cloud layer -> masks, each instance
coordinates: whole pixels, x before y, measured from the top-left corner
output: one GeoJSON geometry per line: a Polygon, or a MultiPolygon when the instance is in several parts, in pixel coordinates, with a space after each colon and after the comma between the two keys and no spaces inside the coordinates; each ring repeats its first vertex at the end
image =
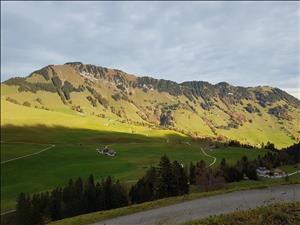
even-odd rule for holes
{"type": "Polygon", "coordinates": [[[69,61],[77,61],[121,69],[130,73],[174,80],[180,82],[188,80],[204,80],[214,83],[225,81],[235,85],[247,86],[268,85],[279,87],[288,91],[292,94],[300,97],[299,33],[300,25],[299,19],[300,15],[299,2],[114,2],[1,2],[1,76],[3,80],[15,75],[24,76],[35,70],[49,64],[62,64],[69,61]]]}

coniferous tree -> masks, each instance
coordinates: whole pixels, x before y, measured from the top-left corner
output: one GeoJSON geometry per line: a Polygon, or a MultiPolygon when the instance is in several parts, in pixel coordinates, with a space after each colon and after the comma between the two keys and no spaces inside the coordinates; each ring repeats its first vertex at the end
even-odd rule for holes
{"type": "Polygon", "coordinates": [[[85,195],[84,193],[86,200],[87,198],[87,210],[88,212],[92,212],[95,211],[96,207],[96,190],[93,175],[90,175],[87,180],[85,186],[85,195]]]}
{"type": "Polygon", "coordinates": [[[133,203],[139,203],[152,200],[154,199],[154,187],[156,180],[156,170],[154,167],[150,167],[152,168],[149,168],[145,176],[138,180],[138,181],[135,185],[134,184],[130,190],[129,195],[132,204],[133,203]]]}
{"type": "Polygon", "coordinates": [[[131,201],[131,203],[141,203],[147,201],[148,201],[149,195],[151,199],[152,192],[151,194],[150,191],[150,190],[145,180],[145,177],[144,177],[140,179],[139,179],[137,183],[131,187],[129,194],[131,201]]]}
{"type": "Polygon", "coordinates": [[[191,162],[190,164],[189,171],[189,180],[190,184],[195,184],[195,169],[196,169],[195,165],[191,162]]]}
{"type": "Polygon", "coordinates": [[[49,209],[50,197],[48,190],[47,192],[43,193],[40,194],[40,210],[42,213],[42,218],[43,222],[48,223],[46,222],[50,222],[50,213],[49,209]]]}
{"type": "Polygon", "coordinates": [[[103,187],[98,181],[95,188],[96,188],[96,208],[97,212],[99,210],[104,210],[105,208],[105,199],[103,187]]]}
{"type": "Polygon", "coordinates": [[[18,197],[17,201],[16,214],[18,224],[27,225],[31,225],[31,204],[29,196],[22,192],[21,192],[18,197]]]}
{"type": "Polygon", "coordinates": [[[128,205],[128,202],[127,195],[126,191],[120,183],[118,179],[113,185],[112,196],[111,203],[111,207],[114,208],[122,207],[128,205]]]}
{"type": "Polygon", "coordinates": [[[69,217],[73,215],[74,215],[74,209],[72,203],[72,202],[74,198],[74,188],[73,181],[74,180],[70,179],[67,186],[65,186],[62,190],[62,216],[65,217],[69,217]]]}
{"type": "Polygon", "coordinates": [[[105,198],[104,200],[105,204],[105,209],[111,209],[112,207],[112,203],[111,205],[112,199],[112,179],[109,175],[104,182],[103,180],[103,190],[105,198]]]}
{"type": "Polygon", "coordinates": [[[248,164],[246,171],[246,175],[249,179],[253,180],[257,180],[258,178],[256,170],[256,166],[257,167],[255,163],[252,163],[248,164]]]}
{"type": "Polygon", "coordinates": [[[172,171],[172,167],[170,161],[166,155],[164,155],[161,159],[159,164],[159,168],[157,180],[155,186],[155,194],[156,198],[161,198],[174,195],[174,188],[175,182],[172,171]]]}
{"type": "Polygon", "coordinates": [[[222,158],[220,165],[220,169],[221,171],[225,171],[227,167],[226,159],[224,158],[222,158]]]}
{"type": "Polygon", "coordinates": [[[52,221],[53,220],[58,220],[62,218],[62,209],[61,205],[62,199],[62,190],[61,188],[57,188],[51,192],[50,202],[49,204],[49,208],[52,221]]]}
{"type": "Polygon", "coordinates": [[[174,194],[177,195],[182,195],[188,193],[189,189],[188,181],[188,177],[185,170],[184,169],[181,164],[180,164],[176,161],[174,161],[172,165],[173,169],[173,174],[175,181],[174,194]]]}
{"type": "Polygon", "coordinates": [[[74,209],[74,213],[77,215],[86,212],[87,203],[84,200],[83,186],[83,182],[81,178],[79,177],[75,182],[74,187],[74,191],[75,199],[73,199],[74,205],[73,203],[74,209]]]}
{"type": "Polygon", "coordinates": [[[34,225],[39,225],[43,224],[43,218],[42,220],[43,214],[41,206],[41,201],[40,196],[39,194],[35,194],[32,196],[31,203],[31,209],[30,216],[31,224],[34,225]]]}

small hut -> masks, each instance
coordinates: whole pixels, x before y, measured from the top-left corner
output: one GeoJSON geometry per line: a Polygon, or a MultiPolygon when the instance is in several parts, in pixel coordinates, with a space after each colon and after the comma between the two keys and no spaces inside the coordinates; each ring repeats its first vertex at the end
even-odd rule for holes
{"type": "Polygon", "coordinates": [[[104,146],[104,147],[97,148],[96,151],[100,154],[109,156],[113,157],[116,156],[116,152],[112,149],[111,150],[108,146],[104,146]]]}

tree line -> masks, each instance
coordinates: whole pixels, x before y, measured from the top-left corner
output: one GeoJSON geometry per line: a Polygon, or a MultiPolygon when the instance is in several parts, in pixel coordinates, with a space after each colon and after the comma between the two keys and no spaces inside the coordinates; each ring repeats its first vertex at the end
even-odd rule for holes
{"type": "Polygon", "coordinates": [[[95,183],[93,175],[90,175],[84,183],[80,177],[74,182],[71,178],[66,186],[57,188],[50,192],[38,193],[31,196],[22,192],[18,197],[17,201],[16,214],[18,224],[27,225],[36,225],[48,223],[48,222],[86,213],[122,207],[128,205],[127,191],[119,181],[115,181],[109,176],[100,182],[95,183]]]}
{"type": "Polygon", "coordinates": [[[293,144],[293,145],[283,149],[279,150],[275,148],[274,144],[270,143],[269,143],[264,147],[270,150],[262,157],[259,156],[257,160],[258,166],[263,166],[269,168],[269,169],[274,168],[281,166],[287,165],[300,163],[300,142],[293,144]]]}
{"type": "Polygon", "coordinates": [[[138,180],[138,182],[134,185],[132,187],[129,192],[129,197],[132,203],[139,203],[167,197],[187,194],[189,191],[189,182],[187,170],[179,162],[175,161],[172,164],[168,158],[165,154],[161,159],[158,167],[152,167],[147,171],[145,176],[138,180]]]}
{"type": "Polygon", "coordinates": [[[240,181],[246,178],[253,180],[257,180],[256,163],[252,161],[249,161],[247,157],[243,156],[241,159],[236,162],[236,164],[232,165],[228,165],[224,157],[216,168],[207,167],[205,161],[202,160],[194,165],[191,161],[189,168],[189,180],[190,184],[200,186],[206,191],[213,189],[219,188],[223,187],[225,183],[234,182],[240,181]]]}
{"type": "Polygon", "coordinates": [[[58,187],[50,192],[44,192],[31,195],[21,192],[17,199],[16,215],[17,223],[24,225],[38,225],[65,218],[92,212],[117,208],[136,203],[172,196],[185,194],[189,192],[188,176],[182,165],[175,161],[172,163],[167,156],[163,156],[160,161],[158,167],[152,167],[147,171],[146,175],[142,178],[132,187],[128,193],[125,187],[121,184],[119,180],[114,181],[110,176],[100,182],[95,183],[93,175],[90,175],[85,182],[80,177],[74,182],[71,178],[65,187],[58,187]]]}

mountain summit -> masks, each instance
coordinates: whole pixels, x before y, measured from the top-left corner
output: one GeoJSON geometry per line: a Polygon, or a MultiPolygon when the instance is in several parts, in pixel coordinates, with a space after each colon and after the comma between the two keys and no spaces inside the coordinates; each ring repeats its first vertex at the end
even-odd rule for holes
{"type": "Polygon", "coordinates": [[[70,62],[63,65],[50,65],[33,72],[28,76],[24,78],[17,77],[9,79],[1,84],[3,100],[40,110],[40,109],[67,113],[78,114],[82,116],[97,116],[130,124],[136,124],[154,127],[158,126],[175,130],[188,135],[200,137],[213,137],[222,140],[231,139],[254,145],[259,145],[268,141],[275,143],[279,147],[288,145],[300,139],[299,123],[300,119],[300,101],[282,90],[266,86],[252,87],[238,87],[222,82],[215,85],[201,81],[190,81],[179,83],[173,81],[148,77],[139,77],[119,70],[76,62],[70,62]]]}

